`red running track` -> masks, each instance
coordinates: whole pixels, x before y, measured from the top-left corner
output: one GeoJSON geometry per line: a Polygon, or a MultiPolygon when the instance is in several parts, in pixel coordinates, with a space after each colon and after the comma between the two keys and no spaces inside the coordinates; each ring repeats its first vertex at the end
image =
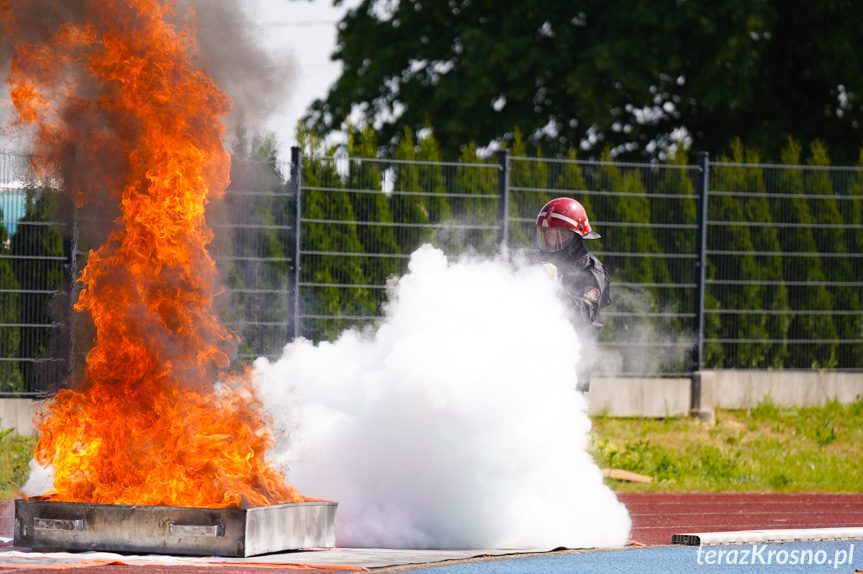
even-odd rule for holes
{"type": "Polygon", "coordinates": [[[633,523],[630,539],[641,544],[652,545],[670,544],[673,534],[751,530],[800,529],[838,527],[863,527],[863,494],[758,493],[618,493],[618,498],[628,509],[633,523]]]}

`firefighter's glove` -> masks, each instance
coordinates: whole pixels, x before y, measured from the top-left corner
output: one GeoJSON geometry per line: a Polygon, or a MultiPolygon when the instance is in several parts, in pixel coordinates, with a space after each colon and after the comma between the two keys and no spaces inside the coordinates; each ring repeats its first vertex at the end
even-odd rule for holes
{"type": "Polygon", "coordinates": [[[587,324],[591,324],[595,318],[596,312],[595,308],[590,300],[584,297],[574,296],[570,296],[570,300],[572,301],[573,308],[575,309],[580,320],[587,324]]]}
{"type": "Polygon", "coordinates": [[[590,386],[591,379],[589,377],[585,377],[579,376],[576,387],[576,391],[583,394],[589,390],[590,386]]]}
{"type": "Polygon", "coordinates": [[[543,262],[541,265],[543,269],[548,275],[552,280],[556,280],[558,276],[557,266],[547,262],[543,262]]]}
{"type": "Polygon", "coordinates": [[[581,295],[582,303],[581,307],[583,310],[586,318],[591,323],[594,321],[596,317],[599,299],[599,290],[594,288],[587,291],[581,295]]]}

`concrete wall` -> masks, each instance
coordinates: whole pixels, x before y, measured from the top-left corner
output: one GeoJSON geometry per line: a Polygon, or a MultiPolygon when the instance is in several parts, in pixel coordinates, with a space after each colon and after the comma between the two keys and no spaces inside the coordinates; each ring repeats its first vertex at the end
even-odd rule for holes
{"type": "Polygon", "coordinates": [[[787,407],[794,406],[818,406],[835,399],[844,404],[853,403],[863,396],[863,373],[839,373],[808,371],[750,371],[719,370],[696,373],[692,381],[695,391],[693,408],[698,408],[698,390],[700,386],[700,409],[745,409],[753,407],[766,399],[768,395],[776,405],[787,407]]]}
{"type": "MultiPolygon", "coordinates": [[[[710,420],[715,409],[745,409],[755,406],[769,395],[774,403],[780,406],[818,406],[834,399],[846,404],[855,402],[863,396],[863,373],[829,373],[790,371],[746,371],[721,370],[696,372],[692,378],[595,378],[586,396],[590,413],[619,417],[675,417],[696,414],[710,420]]],[[[0,430],[15,428],[20,435],[34,434],[32,420],[39,401],[28,399],[14,399],[0,398],[0,430]]]]}
{"type": "Polygon", "coordinates": [[[610,416],[629,417],[638,416],[653,417],[681,416],[689,413],[712,421],[714,409],[747,409],[755,406],[769,397],[777,406],[820,406],[832,400],[845,404],[853,403],[863,398],[863,373],[843,373],[808,371],[753,371],[718,370],[696,372],[691,379],[610,378],[594,380],[587,396],[590,414],[606,413],[610,416]]]}
{"type": "Polygon", "coordinates": [[[28,399],[0,398],[0,431],[6,430],[11,428],[16,429],[19,434],[27,436],[31,435],[35,432],[32,423],[36,408],[40,401],[28,399]]]}
{"type": "Polygon", "coordinates": [[[689,413],[691,402],[691,381],[687,378],[670,378],[666,379],[650,378],[599,378],[592,381],[590,389],[586,394],[590,414],[604,414],[615,417],[653,417],[657,418],[682,416],[689,413]]]}

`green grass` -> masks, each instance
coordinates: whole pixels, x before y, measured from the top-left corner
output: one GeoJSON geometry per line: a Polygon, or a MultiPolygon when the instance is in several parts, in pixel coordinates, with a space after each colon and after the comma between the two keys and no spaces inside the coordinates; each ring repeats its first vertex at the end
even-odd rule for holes
{"type": "Polygon", "coordinates": [[[849,406],[833,402],[822,407],[780,408],[769,400],[745,411],[718,411],[715,426],[690,418],[656,420],[650,419],[617,419],[600,416],[593,418],[592,452],[600,467],[627,470],[654,477],[652,484],[629,483],[606,479],[611,488],[622,491],[672,491],[863,492],[863,466],[860,462],[863,451],[863,400],[849,406]]]}
{"type": "MultiPolygon", "coordinates": [[[[833,402],[821,407],[779,408],[769,400],[747,411],[718,411],[715,426],[690,418],[646,419],[626,419],[598,416],[593,418],[592,453],[600,467],[627,470],[654,477],[652,484],[638,484],[606,479],[614,490],[673,492],[678,491],[863,492],[863,400],[848,406],[833,402]]],[[[27,479],[36,437],[23,437],[11,431],[1,431],[0,436],[0,501],[11,499],[27,479]]]]}
{"type": "Polygon", "coordinates": [[[24,484],[29,474],[29,465],[38,437],[24,437],[10,429],[0,432],[0,502],[12,499],[14,495],[24,484]]]}

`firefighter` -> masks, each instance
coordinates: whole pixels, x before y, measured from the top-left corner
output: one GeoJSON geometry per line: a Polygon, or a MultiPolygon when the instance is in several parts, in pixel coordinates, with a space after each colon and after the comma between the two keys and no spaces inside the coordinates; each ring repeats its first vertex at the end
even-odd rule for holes
{"type": "Polygon", "coordinates": [[[577,365],[577,383],[576,390],[583,393],[589,390],[595,362],[597,332],[602,326],[600,315],[601,309],[610,304],[609,289],[609,275],[602,263],[588,251],[584,241],[601,238],[599,234],[592,230],[584,207],[576,200],[569,198],[557,198],[544,205],[536,218],[538,252],[533,258],[534,262],[540,264],[561,283],[571,305],[571,321],[579,336],[581,343],[580,359],[577,365]]]}

